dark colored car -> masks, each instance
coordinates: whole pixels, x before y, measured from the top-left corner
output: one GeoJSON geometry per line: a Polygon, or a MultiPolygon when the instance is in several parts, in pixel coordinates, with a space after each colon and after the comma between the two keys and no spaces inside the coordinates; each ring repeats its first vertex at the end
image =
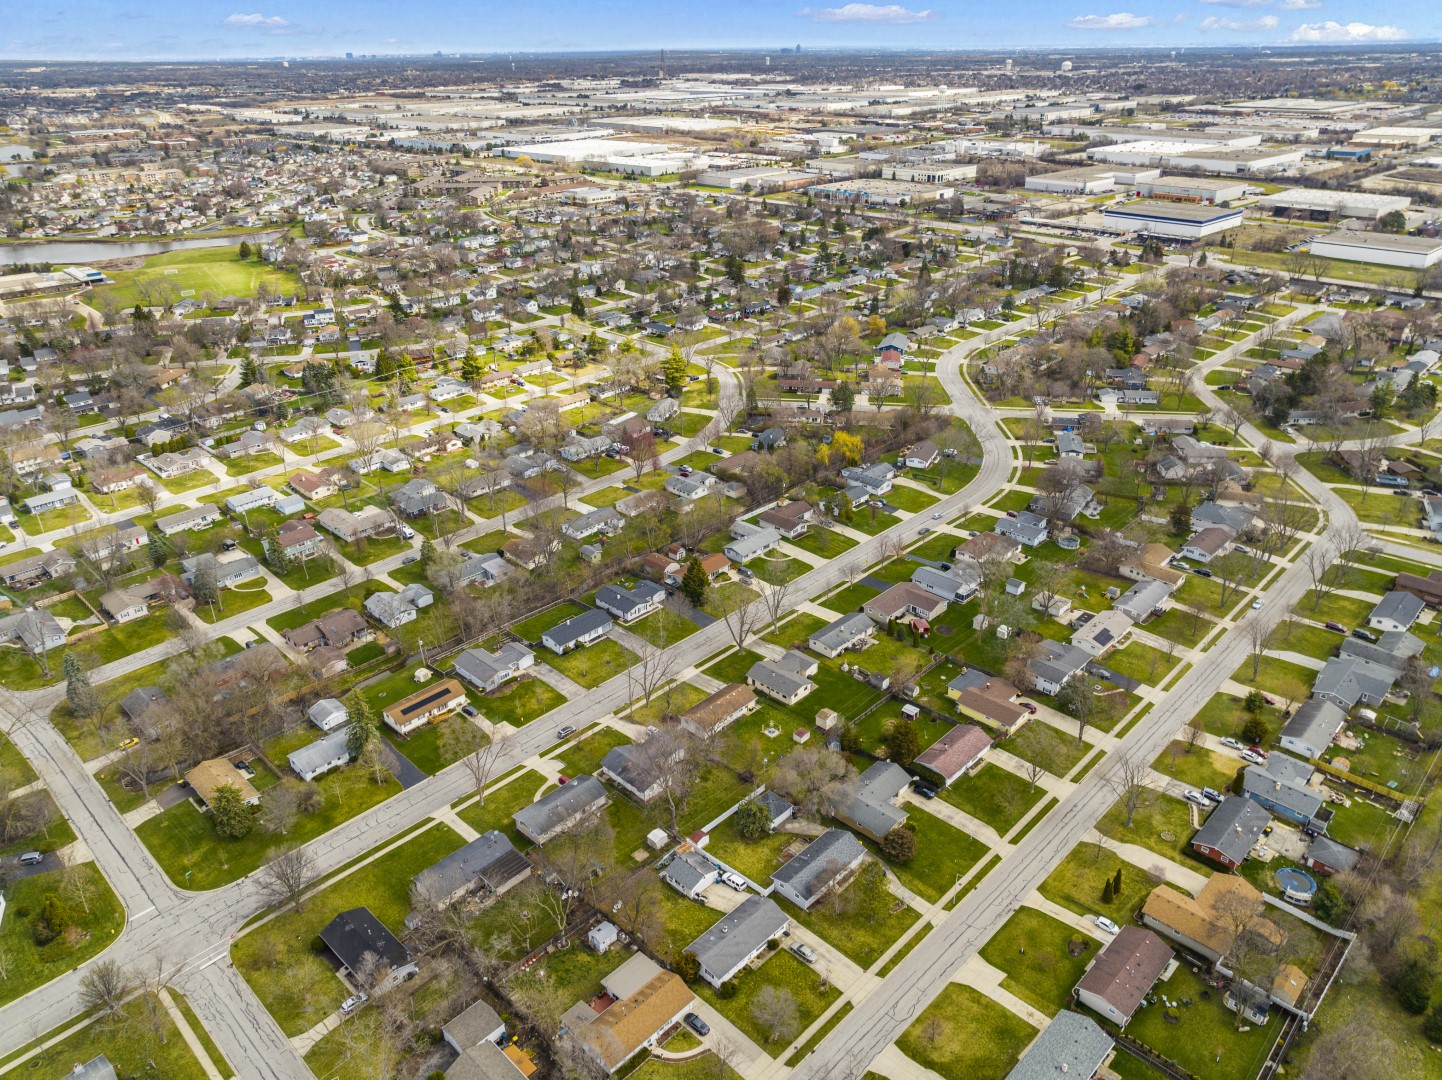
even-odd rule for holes
{"type": "Polygon", "coordinates": [[[684,1023],[699,1036],[704,1036],[709,1034],[710,1029],[708,1024],[695,1013],[687,1013],[683,1019],[684,1023]]]}
{"type": "Polygon", "coordinates": [[[1358,628],[1351,631],[1352,637],[1372,643],[1376,643],[1379,639],[1376,635],[1365,629],[1358,628]]]}
{"type": "Polygon", "coordinates": [[[1334,621],[1328,621],[1323,624],[1326,629],[1344,634],[1348,633],[1347,629],[1339,623],[1334,621]]]}

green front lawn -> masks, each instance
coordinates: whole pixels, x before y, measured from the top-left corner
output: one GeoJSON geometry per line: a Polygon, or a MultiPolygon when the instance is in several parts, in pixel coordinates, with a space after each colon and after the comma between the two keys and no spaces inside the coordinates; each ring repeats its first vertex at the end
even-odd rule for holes
{"type": "Polygon", "coordinates": [[[905,1031],[897,1041],[898,1048],[915,1062],[949,1080],[1000,1080],[1008,1074],[1025,1048],[1037,1036],[1037,1030],[1026,1021],[971,987],[949,982],[929,1006],[905,1031]]]}
{"type": "Polygon", "coordinates": [[[379,726],[379,732],[399,753],[428,775],[433,775],[464,756],[447,753],[446,729],[452,725],[468,725],[473,722],[459,714],[454,714],[440,723],[428,724],[423,728],[401,737],[384,724],[379,726]]]}
{"type": "Polygon", "coordinates": [[[1039,891],[1045,898],[1083,916],[1104,914],[1120,925],[1129,924],[1154,886],[1145,870],[1121,859],[1115,852],[1094,843],[1083,842],[1073,849],[1040,886],[1039,891]],[[1111,901],[1102,902],[1106,883],[1113,880],[1119,868],[1122,874],[1122,889],[1111,901]]]}
{"type": "Polygon", "coordinates": [[[1253,659],[1249,656],[1232,675],[1232,680],[1294,702],[1303,702],[1310,694],[1312,684],[1316,677],[1316,672],[1300,665],[1268,656],[1263,656],[1257,668],[1257,676],[1253,678],[1253,659]]]}
{"type": "Polygon", "coordinates": [[[1077,765],[1090,749],[1090,744],[1078,741],[1074,734],[1062,732],[1045,721],[1033,719],[1024,726],[1019,733],[999,743],[998,747],[1023,760],[1039,765],[1058,777],[1064,776],[1077,765]]]}
{"type": "Polygon", "coordinates": [[[756,663],[763,659],[760,654],[744,649],[731,652],[726,656],[702,669],[703,673],[725,683],[745,683],[748,670],[756,663]]]}
{"type": "MultiPolygon", "coordinates": [[[[979,841],[914,805],[907,805],[908,826],[916,835],[916,854],[908,863],[898,864],[882,860],[904,886],[927,901],[936,902],[955,885],[957,878],[989,853],[987,847],[979,841]]],[[[867,839],[866,843],[875,853],[879,849],[867,839]]]]}
{"type": "Polygon", "coordinates": [[[394,591],[378,582],[363,582],[319,598],[276,615],[267,620],[267,624],[273,629],[281,632],[299,627],[339,608],[348,607],[360,610],[365,599],[374,593],[394,591]]]}
{"type": "Polygon", "coordinates": [[[775,557],[777,552],[751,561],[750,566],[757,577],[773,585],[782,585],[795,579],[808,572],[813,567],[797,558],[785,557],[775,557]]]}
{"type": "Polygon", "coordinates": [[[410,881],[414,875],[464,845],[460,836],[443,823],[431,826],[394,849],[337,880],[307,900],[301,913],[286,911],[242,934],[230,950],[234,964],[288,1037],[303,1033],[333,1012],[349,993],[326,958],[312,950],[311,944],[320,931],[340,912],[364,905],[394,933],[400,933],[411,906],[410,881]]]}
{"type": "Polygon", "coordinates": [[[201,890],[218,888],[250,873],[260,866],[271,849],[285,843],[307,843],[401,790],[399,784],[389,776],[379,785],[361,768],[348,767],[327,774],[313,782],[323,798],[319,812],[300,816],[285,836],[272,835],[257,827],[245,837],[236,840],[218,835],[209,816],[198,811],[188,799],[139,824],[135,832],[175,884],[185,889],[201,890]]]}
{"type": "Polygon", "coordinates": [[[481,714],[492,723],[507,723],[519,728],[565,703],[566,697],[539,678],[522,677],[491,693],[473,698],[481,714]]]}
{"type": "Polygon", "coordinates": [[[1244,763],[1234,755],[1213,751],[1203,746],[1190,749],[1184,740],[1175,740],[1153,761],[1153,769],[1178,779],[1196,789],[1208,787],[1225,792],[1244,763]]]}
{"type": "Polygon", "coordinates": [[[974,773],[960,778],[940,793],[941,798],[958,809],[992,826],[1000,835],[1005,835],[1047,793],[1044,789],[997,765],[987,763],[974,773]]]}
{"type": "Polygon", "coordinates": [[[888,504],[901,510],[912,513],[922,512],[940,500],[937,496],[912,488],[903,485],[897,484],[886,494],[885,499],[888,504]]]}
{"type": "Polygon", "coordinates": [[[458,816],[480,834],[495,828],[507,834],[518,849],[529,847],[531,843],[514,828],[513,818],[515,813],[532,802],[546,781],[542,775],[530,770],[524,770],[487,794],[484,802],[472,802],[457,811],[458,816]]]}
{"type": "Polygon", "coordinates": [[[0,951],[7,960],[4,978],[0,982],[0,1004],[7,1003],[72,970],[106,949],[118,936],[126,921],[122,906],[95,862],[78,863],[72,870],[52,870],[10,883],[4,892],[7,905],[0,927],[0,951]],[[46,896],[54,893],[64,900],[70,929],[45,946],[37,946],[33,937],[33,924],[39,916],[46,896]],[[73,882],[67,886],[66,874],[74,874],[73,882]]]}
{"type": "Polygon", "coordinates": [[[584,688],[593,689],[624,671],[638,660],[637,656],[608,636],[588,646],[574,649],[563,655],[557,655],[547,650],[544,654],[544,663],[584,688]]]}
{"type": "Polygon", "coordinates": [[[812,525],[804,535],[790,542],[793,546],[818,556],[827,561],[837,557],[856,545],[857,541],[839,531],[812,525]]]}
{"type": "Polygon", "coordinates": [[[880,594],[879,590],[859,581],[844,588],[821,602],[821,606],[842,614],[859,610],[863,604],[880,594]]]}
{"type": "Polygon", "coordinates": [[[722,1000],[708,983],[698,982],[694,988],[697,994],[730,1020],[760,1047],[774,1050],[788,1043],[813,1023],[840,995],[840,991],[822,980],[818,973],[785,949],[777,949],[759,969],[745,971],[737,977],[738,992],[732,999],[722,1000]],[[789,992],[797,1005],[797,1021],[794,1031],[774,1039],[755,1017],[753,1007],[758,993],[767,985],[789,992]]]}
{"type": "Polygon", "coordinates": [[[847,909],[849,886],[837,898],[828,897],[808,912],[802,912],[783,899],[776,898],[787,914],[865,970],[871,968],[880,958],[920,917],[914,909],[898,900],[885,912],[870,920],[847,909]]]}
{"type": "Polygon", "coordinates": [[[626,627],[630,632],[660,648],[665,648],[675,644],[696,632],[700,628],[689,620],[666,608],[662,608],[626,627]]]}
{"type": "Polygon", "coordinates": [[[611,727],[599,727],[583,738],[566,746],[562,752],[552,756],[565,766],[565,774],[573,778],[579,775],[596,773],[599,769],[601,761],[611,749],[632,743],[625,734],[611,727]]]}
{"type": "Polygon", "coordinates": [[[732,817],[723,822],[710,833],[705,851],[714,858],[725,863],[762,887],[768,885],[772,874],[780,865],[780,853],[797,838],[790,833],[768,833],[752,841],[742,836],[732,817]]]}
{"type": "Polygon", "coordinates": [[[512,632],[523,640],[530,642],[538,641],[542,633],[571,618],[584,613],[588,609],[574,601],[565,601],[517,623],[511,627],[512,632]]]}
{"type": "Polygon", "coordinates": [[[1118,841],[1139,845],[1175,862],[1189,865],[1189,842],[1196,829],[1192,826],[1188,802],[1156,791],[1145,793],[1133,816],[1131,828],[1126,826],[1126,809],[1119,799],[1096,826],[1101,833],[1118,841]]]}
{"type": "MultiPolygon", "coordinates": [[[[207,1074],[192,1052],[161,1002],[152,996],[142,995],[128,1001],[111,1017],[98,1019],[39,1051],[23,1065],[15,1067],[34,1080],[65,1080],[79,1064],[104,1054],[121,1077],[155,1077],[167,1080],[206,1080],[207,1074]]],[[[206,1037],[202,1028],[196,1032],[204,1043],[206,1037]]],[[[178,1008],[183,999],[172,991],[178,1008]]],[[[58,1030],[45,1036],[46,1041],[58,1034],[58,1030]]],[[[74,1021],[68,1021],[62,1028],[71,1026],[74,1021]]]]}
{"type": "Polygon", "coordinates": [[[1019,908],[982,948],[981,957],[1006,974],[1001,986],[1039,1010],[1053,1016],[1071,1003],[1071,991],[1099,950],[1101,943],[1040,911],[1024,906],[1019,908]],[[1074,941],[1079,952],[1074,957],[1069,947],[1074,941]]]}
{"type": "Polygon", "coordinates": [[[1161,684],[1175,667],[1179,660],[1174,656],[1169,656],[1161,650],[1140,641],[1132,641],[1121,649],[1107,655],[1103,661],[1106,666],[1120,674],[1153,686],[1161,684]]]}
{"type": "Polygon", "coordinates": [[[196,604],[195,615],[210,626],[217,622],[267,604],[271,602],[272,598],[266,589],[262,587],[251,589],[238,589],[230,588],[221,590],[216,604],[196,604]]]}

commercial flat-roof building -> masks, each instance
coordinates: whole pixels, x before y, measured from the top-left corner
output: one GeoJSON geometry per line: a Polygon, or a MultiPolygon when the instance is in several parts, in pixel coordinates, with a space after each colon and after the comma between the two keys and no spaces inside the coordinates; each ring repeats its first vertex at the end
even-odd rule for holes
{"type": "Polygon", "coordinates": [[[1442,239],[1426,237],[1367,232],[1339,231],[1312,238],[1310,245],[1311,253],[1318,256],[1340,260],[1416,269],[1431,267],[1442,259],[1442,239]]]}
{"type": "Polygon", "coordinates": [[[1220,204],[1244,197],[1248,186],[1245,182],[1209,177],[1164,176],[1154,179],[1143,180],[1137,184],[1138,190],[1149,199],[1220,204]]]}
{"type": "Polygon", "coordinates": [[[1262,206],[1270,209],[1277,215],[1304,215],[1315,220],[1330,220],[1336,218],[1357,218],[1374,221],[1395,210],[1406,210],[1411,201],[1409,197],[1365,192],[1304,188],[1291,188],[1262,196],[1259,201],[1262,206]]]}
{"type": "Polygon", "coordinates": [[[1185,240],[1196,240],[1242,225],[1243,211],[1209,206],[1160,202],[1138,201],[1115,207],[1108,207],[1103,212],[1104,222],[1109,226],[1132,232],[1185,240]]]}

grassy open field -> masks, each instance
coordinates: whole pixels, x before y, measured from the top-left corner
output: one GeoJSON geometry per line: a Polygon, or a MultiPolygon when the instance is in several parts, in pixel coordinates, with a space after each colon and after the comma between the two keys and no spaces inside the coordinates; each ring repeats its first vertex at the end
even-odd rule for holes
{"type": "Polygon", "coordinates": [[[140,269],[115,271],[109,274],[116,284],[93,290],[87,301],[98,305],[108,298],[121,307],[131,307],[138,303],[156,303],[160,295],[156,290],[167,285],[174,287],[172,302],[188,294],[198,297],[207,290],[219,297],[229,296],[254,297],[262,283],[272,292],[296,294],[300,285],[292,274],[256,260],[247,262],[240,261],[238,245],[174,251],[148,258],[140,269]]]}

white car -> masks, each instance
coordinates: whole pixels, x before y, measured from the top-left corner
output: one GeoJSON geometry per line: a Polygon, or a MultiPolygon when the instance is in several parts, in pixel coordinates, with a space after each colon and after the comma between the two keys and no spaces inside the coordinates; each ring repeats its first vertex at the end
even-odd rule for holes
{"type": "Polygon", "coordinates": [[[1192,789],[1188,789],[1183,793],[1183,797],[1188,801],[1196,805],[1204,807],[1210,806],[1210,801],[1199,791],[1192,789]]]}
{"type": "Polygon", "coordinates": [[[398,526],[398,533],[405,539],[409,540],[415,538],[415,533],[411,526],[410,526],[403,523],[398,526]]]}
{"type": "Polygon", "coordinates": [[[1240,757],[1245,761],[1251,764],[1258,765],[1264,765],[1267,760],[1266,756],[1248,748],[1241,752],[1240,757]]]}
{"type": "Polygon", "coordinates": [[[341,1013],[347,1015],[353,1012],[368,1000],[368,996],[364,991],[347,998],[340,1006],[341,1013]]]}
{"type": "Polygon", "coordinates": [[[1110,934],[1119,934],[1120,928],[1115,922],[1106,917],[1101,915],[1096,915],[1095,921],[1098,928],[1110,934]]]}
{"type": "Polygon", "coordinates": [[[1264,600],[1261,598],[1257,598],[1252,601],[1251,606],[1252,610],[1260,610],[1264,605],[1264,600]]]}
{"type": "Polygon", "coordinates": [[[1242,751],[1247,749],[1246,745],[1239,740],[1231,737],[1224,737],[1220,739],[1222,745],[1237,751],[1242,751]]]}
{"type": "Polygon", "coordinates": [[[728,872],[722,875],[722,882],[736,891],[741,892],[746,891],[747,885],[746,881],[737,874],[728,872]]]}
{"type": "Polygon", "coordinates": [[[936,512],[931,515],[932,520],[937,520],[941,519],[942,515],[940,512],[936,512]]]}

